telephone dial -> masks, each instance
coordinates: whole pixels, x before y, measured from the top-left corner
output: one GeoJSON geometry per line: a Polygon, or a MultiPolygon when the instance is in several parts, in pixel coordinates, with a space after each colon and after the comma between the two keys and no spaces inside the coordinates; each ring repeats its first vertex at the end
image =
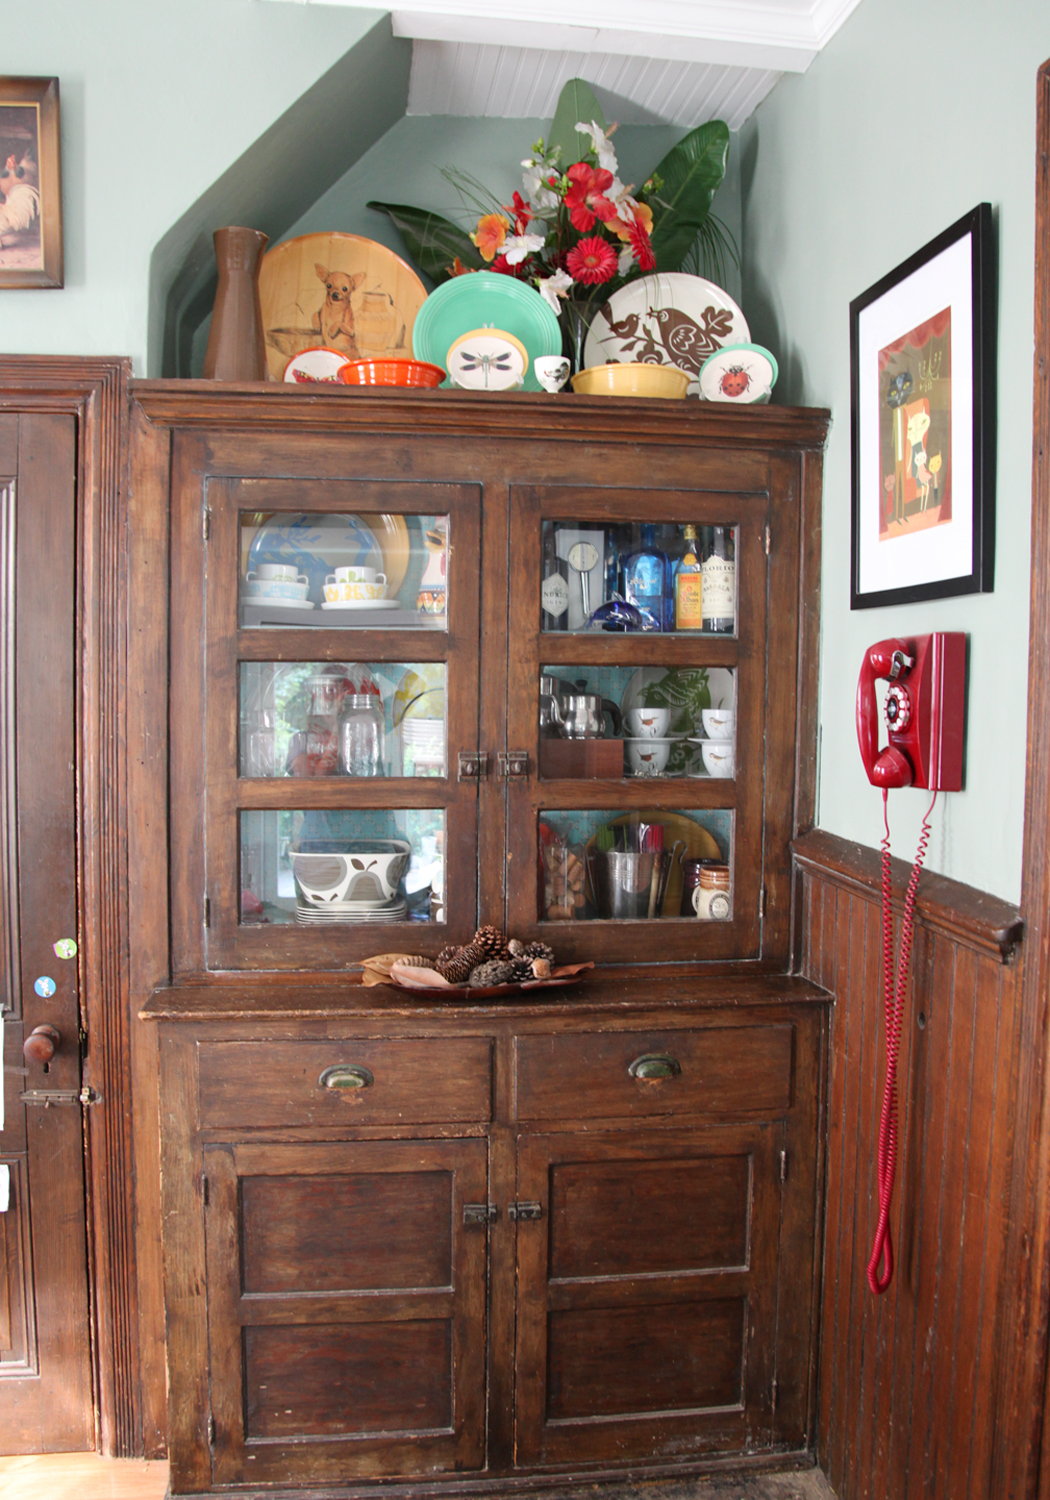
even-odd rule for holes
{"type": "Polygon", "coordinates": [[[885,835],[882,841],[882,944],[886,1061],[886,1077],[880,1121],[877,1167],[879,1216],[867,1272],[868,1285],[875,1296],[887,1290],[893,1276],[893,1251],[890,1218],[898,1145],[896,1081],[919,876],[930,835],[930,817],[939,791],[961,791],[965,718],[965,634],[935,633],[910,638],[891,638],[872,645],[864,655],[857,689],[856,724],[861,755],[868,778],[883,794],[885,835]],[[934,794],[923,820],[917,853],[905,895],[901,922],[899,963],[894,964],[892,893],[888,807],[888,790],[910,786],[929,789],[934,794]],[[882,715],[887,726],[888,744],[879,749],[879,717],[875,685],[880,678],[888,680],[882,715]]]}

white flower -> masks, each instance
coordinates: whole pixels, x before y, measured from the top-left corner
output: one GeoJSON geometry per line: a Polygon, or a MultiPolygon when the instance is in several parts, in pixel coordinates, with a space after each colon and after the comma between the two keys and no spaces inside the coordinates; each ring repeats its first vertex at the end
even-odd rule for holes
{"type": "Polygon", "coordinates": [[[574,285],[573,279],[565,270],[558,269],[552,276],[540,280],[537,284],[540,293],[558,315],[561,311],[559,299],[567,296],[570,288],[574,285]]]}
{"type": "Polygon", "coordinates": [[[500,250],[509,265],[513,266],[519,264],[529,255],[543,249],[546,237],[532,233],[506,237],[500,250]]]}
{"type": "Polygon", "coordinates": [[[559,200],[558,195],[547,186],[542,164],[529,159],[521,163],[526,169],[523,175],[523,184],[526,196],[530,201],[535,212],[541,213],[558,207],[559,200]]]}
{"type": "Polygon", "coordinates": [[[575,128],[578,133],[590,135],[592,142],[592,148],[597,155],[600,167],[611,172],[615,175],[618,169],[617,159],[608,136],[595,121],[590,122],[577,122],[575,128]]]}
{"type": "Polygon", "coordinates": [[[625,276],[634,263],[635,257],[633,248],[629,243],[620,252],[618,260],[618,275],[625,276]]]}

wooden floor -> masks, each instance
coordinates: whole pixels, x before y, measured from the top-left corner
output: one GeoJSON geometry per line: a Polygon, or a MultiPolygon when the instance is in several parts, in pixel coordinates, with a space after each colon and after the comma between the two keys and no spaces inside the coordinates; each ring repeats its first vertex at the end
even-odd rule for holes
{"type": "MultiPolygon", "coordinates": [[[[139,1460],[105,1460],[94,1454],[68,1454],[37,1457],[0,1457],[0,1495],[5,1500],[164,1500],[168,1492],[168,1463],[139,1460]]],[[[636,1485],[586,1486],[538,1493],[547,1500],[836,1500],[824,1476],[817,1470],[761,1474],[745,1478],[722,1476],[636,1485]]]]}

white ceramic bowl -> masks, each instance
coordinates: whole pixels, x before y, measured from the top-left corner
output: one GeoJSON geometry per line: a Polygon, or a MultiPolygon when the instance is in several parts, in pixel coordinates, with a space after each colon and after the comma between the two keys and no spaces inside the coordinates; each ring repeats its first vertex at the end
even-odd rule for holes
{"type": "Polygon", "coordinates": [[[624,742],[629,770],[634,776],[655,776],[661,774],[667,766],[671,747],[674,742],[668,738],[641,737],[643,738],[625,738],[624,742]]]}
{"type": "Polygon", "coordinates": [[[242,597],[246,599],[265,600],[280,599],[294,601],[305,601],[309,590],[309,581],[274,580],[270,581],[251,579],[242,585],[242,597]]]}
{"type": "Polygon", "coordinates": [[[713,740],[731,740],[733,736],[735,723],[735,711],[731,709],[713,709],[702,711],[702,719],[704,730],[708,737],[713,740]]]}
{"type": "Polygon", "coordinates": [[[625,729],[629,732],[629,737],[642,738],[660,738],[666,736],[670,723],[670,709],[666,707],[635,708],[626,712],[624,716],[625,729]]]}
{"type": "Polygon", "coordinates": [[[724,740],[710,740],[702,744],[701,749],[704,765],[711,777],[730,778],[734,776],[734,755],[732,742],[724,740]]]}
{"type": "Polygon", "coordinates": [[[410,856],[410,843],[400,839],[349,839],[344,849],[332,852],[294,852],[291,856],[295,877],[305,899],[310,905],[322,907],[333,903],[389,901],[395,897],[410,856]]]}

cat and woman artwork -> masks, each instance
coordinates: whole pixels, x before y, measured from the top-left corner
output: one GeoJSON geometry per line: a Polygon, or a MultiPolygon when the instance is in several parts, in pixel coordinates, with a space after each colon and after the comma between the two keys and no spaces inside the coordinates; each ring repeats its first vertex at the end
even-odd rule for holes
{"type": "Polygon", "coordinates": [[[951,428],[951,310],[949,306],[879,350],[879,437],[882,498],[879,533],[882,542],[952,521],[951,428]]]}

